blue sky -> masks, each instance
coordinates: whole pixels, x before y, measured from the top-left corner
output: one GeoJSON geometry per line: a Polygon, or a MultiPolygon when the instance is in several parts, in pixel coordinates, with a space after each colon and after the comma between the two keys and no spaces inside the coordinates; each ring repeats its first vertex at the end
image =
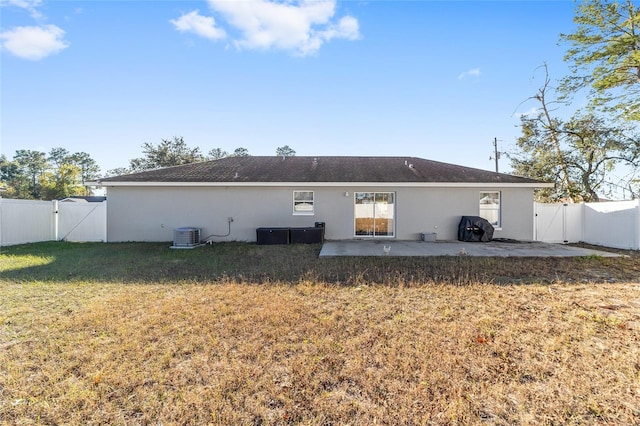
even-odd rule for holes
{"type": "MultiPolygon", "coordinates": [[[[130,159],[141,156],[141,145],[182,136],[191,147],[199,146],[204,153],[218,147],[230,152],[244,146],[252,155],[274,155],[278,146],[289,145],[300,155],[410,155],[493,171],[493,139],[498,138],[501,151],[512,149],[518,136],[519,114],[529,111],[536,105],[526,101],[542,84],[543,74],[538,67],[547,62],[552,80],[568,74],[562,59],[566,47],[558,45],[559,34],[573,31],[573,1],[452,1],[244,1],[94,1],[0,0],[1,85],[0,152],[11,159],[18,148],[48,152],[53,146],[90,153],[104,171],[127,165],[130,159]]],[[[509,171],[507,159],[501,160],[500,171],[509,171]]]]}

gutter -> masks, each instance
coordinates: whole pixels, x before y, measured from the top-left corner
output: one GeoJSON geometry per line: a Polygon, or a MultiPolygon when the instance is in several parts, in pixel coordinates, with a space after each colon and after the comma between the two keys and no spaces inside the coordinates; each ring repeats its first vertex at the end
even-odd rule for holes
{"type": "Polygon", "coordinates": [[[95,182],[86,182],[85,186],[108,187],[228,187],[322,187],[402,187],[425,188],[445,187],[448,188],[515,188],[553,188],[555,184],[543,182],[529,183],[510,183],[480,182],[482,183],[470,182],[143,182],[121,181],[111,181],[105,182],[97,181],[95,182]]]}

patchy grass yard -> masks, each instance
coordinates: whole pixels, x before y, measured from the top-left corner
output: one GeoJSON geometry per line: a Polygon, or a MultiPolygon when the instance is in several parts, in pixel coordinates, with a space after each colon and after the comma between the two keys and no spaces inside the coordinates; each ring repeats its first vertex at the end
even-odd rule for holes
{"type": "Polygon", "coordinates": [[[227,243],[195,250],[169,250],[166,244],[86,244],[50,243],[3,248],[0,257],[0,424],[306,424],[314,425],[429,424],[640,424],[640,263],[637,256],[614,259],[593,257],[573,259],[400,258],[318,259],[319,246],[261,246],[227,243]]]}

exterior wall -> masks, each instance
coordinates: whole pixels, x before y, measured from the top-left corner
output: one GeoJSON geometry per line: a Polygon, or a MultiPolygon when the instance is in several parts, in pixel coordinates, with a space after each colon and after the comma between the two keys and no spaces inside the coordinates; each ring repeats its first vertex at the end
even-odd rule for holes
{"type": "MultiPolygon", "coordinates": [[[[396,240],[418,240],[421,232],[437,232],[439,240],[457,240],[457,227],[461,215],[479,215],[479,192],[496,188],[401,188],[379,187],[326,187],[299,186],[267,188],[242,187],[108,187],[107,241],[172,241],[174,229],[187,226],[202,227],[202,238],[213,234],[224,235],[228,230],[227,218],[233,217],[230,236],[212,237],[212,241],[255,241],[257,227],[311,227],[316,222],[326,222],[325,238],[334,240],[354,238],[354,192],[396,192],[396,240]],[[293,215],[293,190],[314,190],[315,215],[293,215]]],[[[529,188],[502,189],[502,229],[496,230],[495,237],[533,240],[533,190],[529,188]]]]}
{"type": "Polygon", "coordinates": [[[278,188],[212,187],[196,188],[174,187],[148,187],[144,188],[118,187],[110,187],[108,191],[109,204],[107,214],[108,241],[171,241],[173,237],[173,230],[180,227],[191,226],[202,228],[202,238],[212,235],[225,235],[228,231],[227,218],[232,217],[231,234],[227,237],[213,237],[212,241],[255,241],[257,227],[312,227],[317,220],[329,222],[334,212],[340,215],[339,202],[332,208],[326,197],[315,190],[315,215],[292,215],[293,190],[307,190],[312,189],[307,187],[293,188],[278,188]]]}
{"type": "MultiPolygon", "coordinates": [[[[479,195],[481,191],[495,191],[497,188],[405,188],[397,191],[397,201],[398,205],[397,218],[397,238],[405,240],[419,239],[421,232],[436,232],[438,240],[457,240],[457,231],[461,215],[477,216],[479,212],[479,195]]],[[[501,228],[495,229],[494,238],[509,238],[528,241],[533,240],[533,188],[514,188],[512,189],[501,189],[501,203],[502,219],[501,228]]]]}

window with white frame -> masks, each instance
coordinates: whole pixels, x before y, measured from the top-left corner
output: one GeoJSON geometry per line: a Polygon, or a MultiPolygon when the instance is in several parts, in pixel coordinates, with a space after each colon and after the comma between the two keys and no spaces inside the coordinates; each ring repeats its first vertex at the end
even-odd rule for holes
{"type": "Polygon", "coordinates": [[[501,195],[500,191],[484,191],[479,193],[479,216],[485,219],[489,222],[496,228],[501,228],[501,195]]]}
{"type": "Polygon", "coordinates": [[[293,191],[293,215],[314,215],[314,191],[293,191]]]}

